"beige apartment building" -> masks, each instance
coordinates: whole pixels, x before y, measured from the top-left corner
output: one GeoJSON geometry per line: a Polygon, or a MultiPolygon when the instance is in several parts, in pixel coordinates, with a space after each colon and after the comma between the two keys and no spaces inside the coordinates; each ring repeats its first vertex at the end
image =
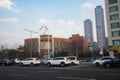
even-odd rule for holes
{"type": "Polygon", "coordinates": [[[106,15],[107,24],[108,38],[108,42],[110,53],[110,55],[116,56],[120,56],[120,0],[105,0],[106,15]]]}
{"type": "Polygon", "coordinates": [[[110,48],[114,51],[115,50],[119,51],[120,46],[119,48],[120,44],[120,0],[105,0],[106,14],[107,28],[108,34],[108,38],[109,50],[110,48]],[[116,47],[117,46],[119,47],[116,47]]]}

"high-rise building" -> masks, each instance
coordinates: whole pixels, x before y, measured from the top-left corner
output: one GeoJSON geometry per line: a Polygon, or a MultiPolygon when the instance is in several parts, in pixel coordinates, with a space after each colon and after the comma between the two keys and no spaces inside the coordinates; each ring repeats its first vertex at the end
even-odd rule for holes
{"type": "Polygon", "coordinates": [[[87,38],[88,42],[88,43],[93,42],[93,32],[92,21],[90,19],[86,19],[84,22],[84,27],[85,37],[87,38]]]}
{"type": "Polygon", "coordinates": [[[106,38],[105,34],[106,36],[105,31],[104,18],[104,12],[102,6],[97,6],[95,9],[95,13],[96,25],[97,39],[98,45],[98,49],[105,48],[106,48],[106,38]]]}
{"type": "Polygon", "coordinates": [[[106,13],[106,17],[107,19],[106,18],[107,23],[108,37],[108,44],[109,46],[113,46],[120,45],[120,0],[105,0],[106,13]]]}

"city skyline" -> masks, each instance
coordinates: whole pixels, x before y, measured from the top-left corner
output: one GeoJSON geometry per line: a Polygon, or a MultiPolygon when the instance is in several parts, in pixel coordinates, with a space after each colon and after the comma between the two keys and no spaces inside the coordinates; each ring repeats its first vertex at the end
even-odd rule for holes
{"type": "MultiPolygon", "coordinates": [[[[94,10],[97,5],[101,5],[105,10],[104,5],[104,0],[100,0],[102,1],[100,2],[97,0],[86,0],[82,1],[78,0],[75,1],[71,0],[59,0],[61,1],[53,0],[35,0],[37,1],[31,0],[9,0],[0,0],[0,14],[1,12],[0,19],[0,45],[2,45],[7,44],[9,48],[14,48],[20,45],[23,45],[24,43],[24,39],[29,38],[30,38],[30,33],[23,30],[23,29],[27,29],[39,32],[39,29],[43,26],[47,26],[49,30],[49,33],[53,35],[55,37],[60,37],[67,38],[71,36],[73,34],[79,34],[85,36],[84,33],[84,20],[89,18],[90,19],[93,21],[93,24],[94,38],[96,42],[96,35],[95,14],[94,10]]],[[[33,37],[38,37],[39,34],[33,34],[32,38],[33,37]]]]}

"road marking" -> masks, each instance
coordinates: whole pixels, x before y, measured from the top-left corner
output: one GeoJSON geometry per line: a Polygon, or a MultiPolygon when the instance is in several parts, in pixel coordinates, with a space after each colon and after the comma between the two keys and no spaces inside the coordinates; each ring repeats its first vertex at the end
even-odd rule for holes
{"type": "Polygon", "coordinates": [[[71,80],[69,79],[80,80],[96,80],[96,79],[84,78],[72,77],[58,77],[56,78],[62,79],[66,79],[71,80]]]}
{"type": "Polygon", "coordinates": [[[16,70],[0,70],[1,73],[1,71],[3,72],[10,71],[8,72],[14,71],[16,70]]]}
{"type": "Polygon", "coordinates": [[[9,76],[20,77],[28,77],[28,75],[26,74],[8,74],[9,76]]]}
{"type": "Polygon", "coordinates": [[[65,68],[57,67],[51,67],[51,69],[67,69],[65,70],[72,69],[76,69],[73,67],[63,67],[65,68]]]}
{"type": "Polygon", "coordinates": [[[120,74],[107,74],[110,75],[114,75],[112,76],[116,75],[114,76],[120,76],[120,74]]]}
{"type": "Polygon", "coordinates": [[[38,71],[41,72],[49,72],[56,73],[60,73],[60,71],[38,71]]]}

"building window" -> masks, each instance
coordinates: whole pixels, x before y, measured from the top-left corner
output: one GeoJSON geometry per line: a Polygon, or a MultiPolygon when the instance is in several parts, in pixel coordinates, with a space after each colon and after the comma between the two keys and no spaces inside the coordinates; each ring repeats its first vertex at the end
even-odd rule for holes
{"type": "Polygon", "coordinates": [[[111,23],[111,27],[112,29],[117,28],[119,28],[120,26],[119,22],[115,22],[117,23],[111,23]]]}
{"type": "Polygon", "coordinates": [[[109,4],[112,4],[117,3],[117,0],[109,0],[109,4]]]}
{"type": "Polygon", "coordinates": [[[62,43],[62,48],[66,47],[65,46],[65,43],[64,42],[60,42],[62,43]]]}
{"type": "Polygon", "coordinates": [[[31,47],[31,43],[30,42],[27,46],[29,49],[31,47]]]}
{"type": "Polygon", "coordinates": [[[119,15],[117,14],[113,14],[115,15],[110,15],[110,20],[118,20],[119,19],[119,15]]]}
{"type": "Polygon", "coordinates": [[[55,42],[55,47],[59,46],[58,45],[58,42],[55,42]]]}
{"type": "Polygon", "coordinates": [[[114,12],[118,11],[118,6],[114,6],[110,7],[110,12],[114,12]]]}
{"type": "Polygon", "coordinates": [[[112,37],[116,37],[120,36],[120,31],[116,31],[112,32],[112,37]]]}
{"type": "Polygon", "coordinates": [[[113,45],[118,46],[116,45],[120,45],[120,40],[113,40],[113,45]]]}

